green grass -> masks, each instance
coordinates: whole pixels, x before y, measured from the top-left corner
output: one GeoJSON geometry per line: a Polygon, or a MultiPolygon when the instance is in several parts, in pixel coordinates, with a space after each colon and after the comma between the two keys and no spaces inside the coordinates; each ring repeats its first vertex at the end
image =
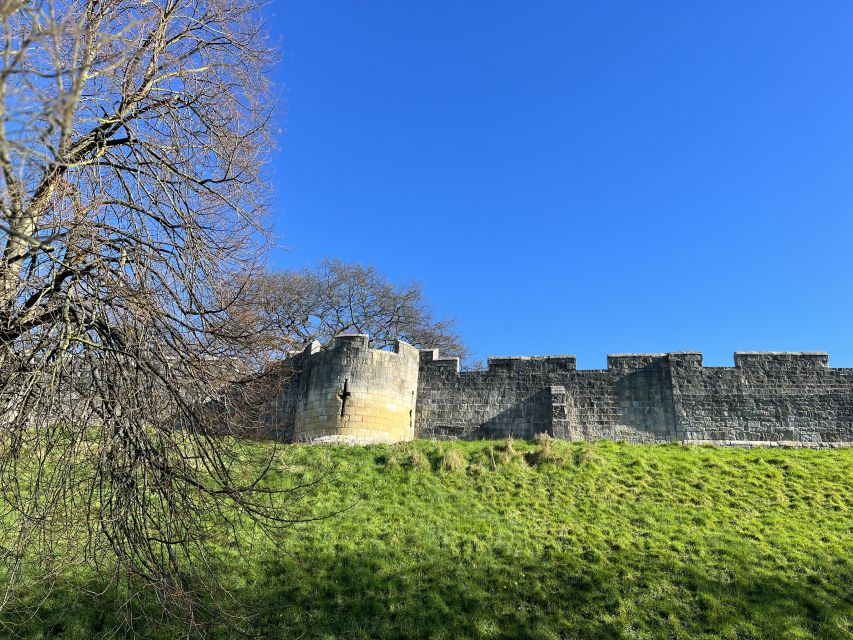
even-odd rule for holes
{"type": "MultiPolygon", "coordinates": [[[[332,462],[335,471],[311,500],[314,515],[346,509],[336,516],[295,526],[281,539],[247,538],[247,557],[227,545],[218,550],[223,580],[232,587],[251,632],[266,638],[724,638],[853,639],[853,450],[756,450],[607,443],[438,443],[424,441],[390,447],[285,447],[282,454],[291,474],[309,477],[320,461],[332,462]]],[[[107,637],[115,595],[80,596],[71,580],[48,596],[34,619],[16,621],[21,637],[107,637]]],[[[141,629],[142,637],[175,637],[176,629],[151,626],[141,629]]],[[[274,482],[293,481],[285,474],[274,482]]]]}

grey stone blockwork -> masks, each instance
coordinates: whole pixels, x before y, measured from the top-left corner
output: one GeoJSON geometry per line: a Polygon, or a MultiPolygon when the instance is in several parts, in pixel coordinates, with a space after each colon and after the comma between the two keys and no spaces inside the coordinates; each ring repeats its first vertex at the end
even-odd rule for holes
{"type": "Polygon", "coordinates": [[[415,431],[416,437],[473,439],[513,437],[528,438],[542,432],[570,440],[614,439],[635,442],[683,442],[729,444],[763,444],[780,443],[804,446],[830,446],[853,443],[853,369],[829,369],[826,353],[736,353],[734,368],[703,367],[701,353],[677,353],[609,356],[607,370],[577,370],[573,356],[514,358],[490,358],[487,371],[460,372],[456,359],[440,359],[436,350],[421,351],[415,431]]]}
{"type": "Polygon", "coordinates": [[[826,353],[735,353],[734,367],[703,367],[700,353],[628,354],[608,356],[607,370],[577,370],[575,356],[489,358],[488,370],[460,372],[457,358],[441,358],[437,350],[420,350],[401,343],[394,354],[368,349],[366,336],[343,336],[321,351],[316,344],[289,361],[292,377],[274,401],[270,433],[280,440],[331,439],[361,442],[393,442],[413,437],[438,439],[529,438],[543,432],[567,440],[609,439],[636,442],[681,442],[747,445],[836,446],[853,444],[853,369],[829,368],[826,353]],[[347,383],[349,408],[341,417],[343,383],[347,383]]]}

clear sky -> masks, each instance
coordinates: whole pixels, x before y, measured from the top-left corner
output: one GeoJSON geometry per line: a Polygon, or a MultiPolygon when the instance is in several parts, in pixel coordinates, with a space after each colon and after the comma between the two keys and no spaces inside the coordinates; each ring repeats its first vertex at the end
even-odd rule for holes
{"type": "Polygon", "coordinates": [[[280,145],[271,165],[276,191],[273,225],[288,250],[274,253],[273,265],[294,268],[327,256],[373,265],[396,282],[420,281],[438,315],[456,317],[460,332],[478,356],[577,354],[579,368],[603,368],[607,353],[700,350],[709,365],[731,365],[733,350],[828,350],[831,365],[853,367],[853,5],[850,1],[656,2],[482,1],[274,0],[267,10],[270,31],[284,52],[276,77],[283,86],[280,145]]]}

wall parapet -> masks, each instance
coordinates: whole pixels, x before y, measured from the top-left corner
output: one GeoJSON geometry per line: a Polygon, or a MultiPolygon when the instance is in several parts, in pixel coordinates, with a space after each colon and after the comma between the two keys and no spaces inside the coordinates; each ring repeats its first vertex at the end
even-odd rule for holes
{"type": "Polygon", "coordinates": [[[698,368],[703,368],[703,354],[699,352],[683,352],[671,352],[666,354],[671,366],[674,365],[685,367],[698,368]]]}
{"type": "Polygon", "coordinates": [[[457,357],[439,357],[439,349],[421,349],[419,352],[419,361],[421,366],[430,366],[451,368],[455,371],[458,372],[460,368],[460,359],[457,357]]]}
{"type": "Polygon", "coordinates": [[[736,368],[755,368],[776,369],[803,368],[828,368],[829,364],[828,354],[824,352],[734,352],[734,362],[736,368]]]}
{"type": "Polygon", "coordinates": [[[613,370],[626,371],[642,369],[651,365],[659,365],[666,362],[667,358],[667,353],[654,353],[650,354],[609,354],[607,357],[607,370],[613,370]]]}
{"type": "Polygon", "coordinates": [[[459,358],[441,356],[439,349],[418,349],[401,341],[384,350],[371,349],[368,335],[339,335],[327,344],[311,343],[292,359],[302,367],[273,405],[281,415],[279,433],[293,433],[296,440],[322,441],[389,442],[419,437],[472,439],[477,438],[530,437],[543,432],[571,440],[612,439],[636,442],[741,443],[800,443],[804,446],[839,446],[853,443],[853,368],[831,368],[825,352],[735,352],[733,366],[705,366],[700,352],[618,353],[607,355],[607,369],[578,369],[575,355],[490,357],[487,370],[461,372],[459,358]]]}
{"type": "MultiPolygon", "coordinates": [[[[829,358],[826,352],[744,352],[734,352],[734,365],[707,367],[714,370],[727,369],[758,368],[780,369],[829,368],[829,358]]],[[[578,373],[604,371],[603,369],[578,369],[575,355],[554,355],[550,356],[488,356],[486,371],[497,372],[519,372],[551,370],[556,371],[577,371],[578,373]]],[[[664,365],[668,363],[697,368],[704,368],[702,352],[685,351],[681,352],[647,353],[616,353],[607,355],[607,370],[621,371],[641,369],[650,365],[664,365]]],[[[458,357],[441,356],[439,349],[419,349],[420,366],[445,367],[460,371],[460,361],[458,357]]],[[[339,336],[339,338],[349,338],[352,336],[339,336]]],[[[406,348],[413,348],[403,342],[406,348]]]]}
{"type": "Polygon", "coordinates": [[[618,439],[636,442],[711,442],[716,443],[799,442],[806,446],[826,446],[853,441],[853,369],[831,369],[826,352],[735,352],[733,367],[704,367],[702,353],[690,351],[659,353],[609,353],[606,369],[577,369],[575,356],[490,357],[487,370],[457,373],[456,361],[441,360],[435,350],[421,351],[417,435],[436,438],[528,437],[544,431],[569,439],[618,439]]]}
{"type": "Polygon", "coordinates": [[[554,356],[504,356],[488,358],[488,371],[513,371],[518,372],[552,370],[550,371],[576,371],[576,357],[572,355],[556,355],[554,356]]]}

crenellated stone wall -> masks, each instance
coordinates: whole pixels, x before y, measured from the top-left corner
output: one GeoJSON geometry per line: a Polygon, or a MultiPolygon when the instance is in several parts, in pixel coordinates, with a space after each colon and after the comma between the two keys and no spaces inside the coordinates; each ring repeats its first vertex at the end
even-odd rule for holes
{"type": "Polygon", "coordinates": [[[577,370],[573,356],[490,358],[487,371],[460,372],[456,359],[442,359],[436,350],[423,350],[420,357],[419,390],[415,429],[417,438],[528,438],[540,432],[571,440],[615,439],[636,442],[683,442],[758,445],[776,443],[804,446],[830,446],[853,442],[853,369],[830,369],[826,353],[735,353],[735,367],[703,367],[701,353],[631,354],[609,356],[607,370],[577,370]]]}
{"type": "Polygon", "coordinates": [[[675,419],[679,439],[690,442],[731,443],[794,442],[805,444],[853,443],[853,369],[829,368],[826,353],[735,353],[735,368],[702,367],[702,354],[671,354],[670,362],[673,384],[675,419]]]}
{"type": "Polygon", "coordinates": [[[323,348],[315,342],[286,362],[289,379],[267,403],[269,436],[288,441],[372,443],[406,441],[414,438],[455,439],[530,438],[542,432],[567,440],[606,439],[653,443],[678,442],[748,445],[833,446],[853,444],[853,369],[830,368],[825,353],[735,353],[733,367],[703,367],[701,353],[623,354],[609,355],[606,370],[577,370],[575,356],[517,357],[489,358],[487,371],[460,371],[457,358],[442,358],[437,350],[418,350],[400,341],[393,351],[370,349],[367,335],[339,336],[323,348]]]}

